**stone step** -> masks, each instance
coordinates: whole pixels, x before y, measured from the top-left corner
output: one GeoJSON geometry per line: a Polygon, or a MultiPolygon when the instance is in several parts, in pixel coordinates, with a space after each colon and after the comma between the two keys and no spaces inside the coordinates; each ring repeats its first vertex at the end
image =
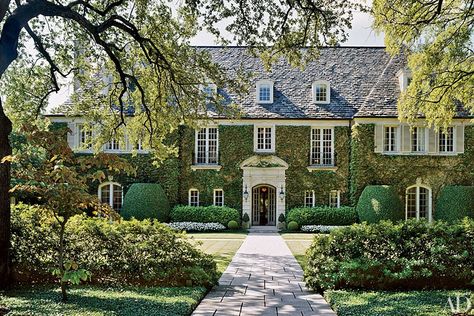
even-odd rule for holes
{"type": "Polygon", "coordinates": [[[273,226],[253,226],[249,228],[248,232],[251,233],[278,233],[279,229],[277,227],[273,226]]]}

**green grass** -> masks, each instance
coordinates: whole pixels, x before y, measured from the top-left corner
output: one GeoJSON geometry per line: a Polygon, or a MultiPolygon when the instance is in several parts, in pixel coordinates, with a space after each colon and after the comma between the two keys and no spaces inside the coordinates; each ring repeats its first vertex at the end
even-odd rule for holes
{"type": "Polygon", "coordinates": [[[189,315],[206,292],[206,288],[196,287],[166,288],[160,287],[125,287],[109,288],[93,286],[72,287],[69,292],[69,303],[60,303],[60,292],[57,286],[36,286],[18,288],[8,292],[0,292],[0,306],[7,306],[11,311],[7,316],[22,315],[69,315],[73,316],[78,315],[94,316],[105,315],[145,315],[172,316],[189,315]]]}
{"type": "Polygon", "coordinates": [[[286,242],[290,250],[293,254],[300,265],[304,269],[307,264],[307,259],[305,255],[306,250],[309,248],[313,239],[316,234],[310,233],[282,233],[281,236],[286,242]]]}
{"type": "Polygon", "coordinates": [[[241,231],[239,232],[211,233],[193,233],[188,235],[198,242],[197,246],[203,251],[214,256],[219,273],[223,273],[231,261],[235,253],[239,249],[247,235],[247,233],[241,231]]]}
{"type": "MultiPolygon", "coordinates": [[[[445,316],[452,315],[448,300],[450,296],[455,308],[456,306],[456,295],[461,295],[460,305],[461,309],[466,307],[466,294],[470,297],[471,303],[474,303],[474,293],[460,290],[454,291],[416,291],[394,292],[372,291],[357,291],[336,290],[332,291],[326,291],[324,295],[326,299],[337,313],[338,316],[375,316],[379,315],[388,316],[404,316],[408,315],[419,316],[445,316]]],[[[470,313],[464,315],[474,315],[474,311],[470,313]]]]}

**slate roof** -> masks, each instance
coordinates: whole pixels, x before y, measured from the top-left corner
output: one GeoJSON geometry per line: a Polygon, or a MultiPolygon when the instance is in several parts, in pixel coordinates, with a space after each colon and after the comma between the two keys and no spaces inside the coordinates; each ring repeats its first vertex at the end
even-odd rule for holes
{"type": "MultiPolygon", "coordinates": [[[[260,59],[250,55],[245,47],[233,46],[235,47],[200,47],[209,51],[215,61],[227,69],[230,75],[234,75],[239,68],[254,75],[248,93],[239,96],[219,88],[219,92],[238,105],[242,113],[242,118],[287,119],[350,119],[356,117],[397,117],[397,99],[400,94],[399,82],[397,72],[406,66],[404,57],[400,55],[392,57],[386,52],[384,47],[329,47],[321,48],[319,58],[311,62],[302,70],[291,67],[284,59],[273,65],[270,72],[266,72],[260,59]],[[256,81],[266,79],[274,81],[274,102],[270,104],[258,104],[255,97],[256,81]],[[312,102],[312,83],[317,80],[326,80],[330,83],[331,95],[330,104],[316,104],[312,102]]],[[[458,107],[458,117],[468,116],[467,112],[458,107]]],[[[211,116],[219,116],[214,112],[210,111],[211,116]]]]}

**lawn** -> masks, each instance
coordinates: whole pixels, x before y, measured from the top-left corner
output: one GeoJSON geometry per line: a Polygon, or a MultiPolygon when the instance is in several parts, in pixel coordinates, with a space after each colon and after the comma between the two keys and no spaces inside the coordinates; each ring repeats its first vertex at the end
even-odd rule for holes
{"type": "Polygon", "coordinates": [[[188,288],[184,287],[176,288],[153,287],[147,288],[128,287],[110,288],[86,286],[73,287],[69,293],[69,302],[65,304],[60,302],[60,293],[58,287],[50,286],[35,286],[37,287],[19,288],[8,292],[7,294],[0,292],[0,307],[6,306],[12,311],[7,315],[90,315],[137,315],[180,316],[189,315],[206,292],[206,288],[198,287],[188,288]]]}
{"type": "Polygon", "coordinates": [[[248,233],[239,231],[237,232],[211,233],[199,233],[187,234],[199,243],[196,245],[203,251],[214,256],[219,272],[223,273],[228,265],[231,261],[233,256],[240,247],[248,233]]]}
{"type": "MultiPolygon", "coordinates": [[[[450,297],[455,309],[456,307],[456,295],[460,295],[460,308],[463,313],[466,306],[466,297],[470,296],[470,301],[474,304],[474,293],[467,291],[416,291],[394,292],[372,291],[356,291],[338,290],[336,291],[326,291],[324,295],[326,299],[337,313],[338,316],[373,316],[377,315],[390,316],[404,316],[408,315],[425,316],[434,316],[453,315],[448,300],[450,297]]],[[[474,311],[470,313],[461,315],[474,315],[474,311]]]]}
{"type": "Polygon", "coordinates": [[[310,233],[281,233],[282,238],[285,240],[288,246],[298,262],[304,270],[307,262],[305,254],[306,251],[310,246],[313,239],[316,234],[310,233]]]}

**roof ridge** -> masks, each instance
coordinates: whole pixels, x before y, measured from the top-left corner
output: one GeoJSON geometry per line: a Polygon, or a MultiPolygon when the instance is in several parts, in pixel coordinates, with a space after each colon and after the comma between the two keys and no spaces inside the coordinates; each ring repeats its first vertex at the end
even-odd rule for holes
{"type": "MultiPolygon", "coordinates": [[[[380,46],[376,45],[372,46],[368,45],[368,46],[349,45],[347,46],[321,46],[317,48],[322,49],[337,49],[341,48],[362,49],[367,49],[365,48],[374,49],[384,49],[387,47],[385,46],[380,46]]],[[[248,48],[255,47],[257,46],[247,45],[227,45],[229,46],[221,45],[191,45],[192,47],[201,48],[248,48]]],[[[307,49],[311,47],[307,46],[303,46],[299,48],[307,49]]],[[[265,46],[268,47],[272,47],[272,45],[268,45],[270,46],[265,46]]]]}

